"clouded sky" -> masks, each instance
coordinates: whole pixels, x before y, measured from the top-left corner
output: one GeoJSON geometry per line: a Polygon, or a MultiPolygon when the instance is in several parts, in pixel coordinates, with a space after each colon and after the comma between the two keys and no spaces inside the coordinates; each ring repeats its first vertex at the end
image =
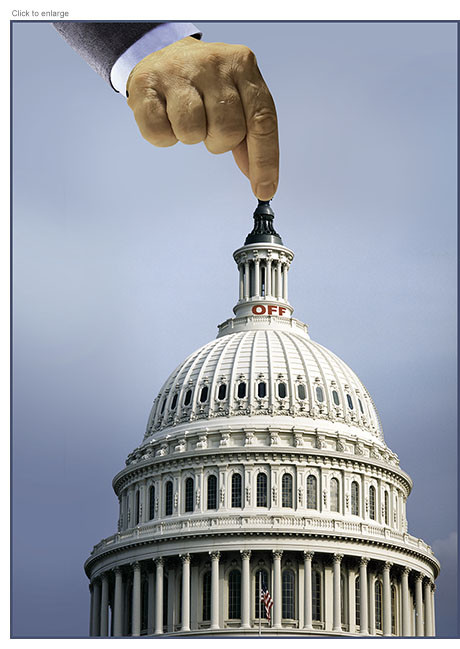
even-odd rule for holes
{"type": "MultiPolygon", "coordinates": [[[[230,317],[237,298],[238,274],[231,255],[251,229],[255,202],[248,183],[235,166],[231,155],[211,156],[202,145],[155,149],[140,137],[129,107],[62,40],[48,23],[19,23],[13,28],[13,287],[14,291],[13,514],[13,632],[15,636],[87,636],[90,594],[82,566],[94,544],[115,532],[119,509],[110,484],[129,452],[141,442],[152,401],[172,369],[195,349],[215,337],[217,324],[230,317]]],[[[296,256],[290,270],[290,298],[296,317],[310,324],[310,337],[334,351],[353,368],[369,390],[380,412],[386,441],[415,483],[408,504],[409,532],[431,544],[443,566],[437,590],[437,635],[456,635],[457,448],[456,443],[456,24],[424,23],[197,23],[205,40],[243,43],[252,48],[276,102],[280,126],[281,170],[279,190],[273,202],[276,228],[296,256]]]]}

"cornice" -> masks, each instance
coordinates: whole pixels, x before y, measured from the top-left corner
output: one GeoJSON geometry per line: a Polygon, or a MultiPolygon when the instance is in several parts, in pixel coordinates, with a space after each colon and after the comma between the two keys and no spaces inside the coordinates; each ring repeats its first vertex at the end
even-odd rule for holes
{"type": "MultiPolygon", "coordinates": [[[[366,537],[359,538],[350,534],[341,534],[316,531],[310,533],[305,531],[279,530],[275,532],[267,530],[260,531],[244,530],[222,533],[222,530],[211,530],[204,533],[193,534],[193,538],[206,539],[212,537],[214,545],[219,537],[226,538],[236,538],[235,548],[227,548],[221,545],[220,552],[237,551],[241,546],[241,538],[247,539],[252,537],[269,537],[273,539],[289,537],[301,539],[303,544],[313,540],[322,542],[323,540],[330,544],[337,542],[343,544],[357,544],[366,548],[363,552],[369,560],[374,559],[385,562],[381,557],[372,557],[372,547],[402,553],[401,563],[404,564],[404,556],[409,556],[429,566],[433,572],[436,579],[440,569],[439,561],[433,556],[421,551],[414,547],[410,547],[394,542],[389,539],[374,539],[366,537]]],[[[162,537],[153,539],[138,539],[105,549],[96,555],[88,558],[84,565],[85,572],[90,579],[95,565],[102,560],[112,555],[120,554],[121,552],[139,547],[151,546],[161,546],[173,542],[183,541],[185,534],[180,533],[166,538],[162,537]]],[[[329,547],[314,552],[322,552],[330,555],[337,553],[337,548],[329,547]]],[[[286,551],[296,551],[298,550],[286,547],[286,551]]],[[[171,556],[177,556],[174,550],[170,552],[171,556]]]]}

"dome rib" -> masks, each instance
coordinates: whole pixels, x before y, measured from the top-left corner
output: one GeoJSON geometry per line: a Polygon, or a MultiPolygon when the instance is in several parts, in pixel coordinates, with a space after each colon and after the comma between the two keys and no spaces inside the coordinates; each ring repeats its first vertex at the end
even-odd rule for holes
{"type": "MultiPolygon", "coordinates": [[[[287,372],[286,381],[289,387],[289,408],[290,410],[294,407],[295,403],[295,386],[293,374],[292,372],[287,372]]],[[[278,340],[283,353],[284,358],[285,362],[286,368],[289,368],[289,357],[287,351],[285,342],[278,332],[274,331],[275,335],[278,340]]],[[[289,336],[286,340],[290,340],[289,336]]],[[[299,357],[301,356],[299,353],[299,357]]]]}
{"type": "Polygon", "coordinates": [[[300,341],[304,342],[304,339],[299,337],[292,334],[287,334],[288,338],[293,344],[301,360],[304,371],[304,375],[306,388],[308,396],[308,400],[309,408],[311,408],[313,404],[312,383],[311,379],[305,358],[301,351],[299,347],[300,341]]]}
{"type": "Polygon", "coordinates": [[[236,406],[235,395],[236,397],[236,378],[239,356],[244,343],[249,336],[249,332],[242,332],[234,335],[240,337],[234,354],[230,377],[229,394],[230,392],[229,409],[230,413],[236,406]]]}

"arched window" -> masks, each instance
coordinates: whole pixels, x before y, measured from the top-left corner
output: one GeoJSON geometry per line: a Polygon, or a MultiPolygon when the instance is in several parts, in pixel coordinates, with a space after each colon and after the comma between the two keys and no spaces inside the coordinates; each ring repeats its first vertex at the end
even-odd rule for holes
{"type": "Polygon", "coordinates": [[[207,509],[217,509],[217,477],[214,475],[209,475],[207,481],[207,509]]]}
{"type": "Polygon", "coordinates": [[[184,400],[184,406],[188,406],[191,402],[192,395],[192,391],[190,388],[186,393],[184,400]]]}
{"type": "Polygon", "coordinates": [[[305,385],[303,384],[298,384],[297,389],[298,398],[301,400],[305,400],[306,398],[306,392],[305,385]]]}
{"type": "Polygon", "coordinates": [[[200,397],[200,403],[204,403],[207,401],[208,395],[208,388],[207,386],[203,386],[201,390],[200,397]]]}
{"type": "Polygon", "coordinates": [[[307,496],[307,509],[317,509],[317,478],[313,475],[309,475],[307,478],[307,486],[306,490],[307,496]]]}
{"type": "Polygon", "coordinates": [[[330,510],[335,512],[339,512],[339,482],[337,478],[332,478],[330,482],[330,510]]]}
{"type": "Polygon", "coordinates": [[[289,473],[285,473],[282,478],[282,507],[287,507],[291,508],[293,505],[292,482],[292,477],[289,473]]]}
{"type": "Polygon", "coordinates": [[[231,494],[231,506],[235,508],[242,508],[242,481],[241,474],[236,473],[232,475],[231,494]]]}
{"type": "Polygon", "coordinates": [[[316,388],[316,397],[318,401],[318,402],[322,403],[324,400],[324,395],[322,387],[318,386],[316,388]]]}
{"type": "Polygon", "coordinates": [[[194,483],[193,478],[190,477],[185,480],[185,512],[193,512],[194,508],[194,483]]]}
{"type": "Polygon", "coordinates": [[[154,518],[155,514],[155,488],[152,484],[149,489],[149,519],[151,520],[154,518]]]}
{"type": "Polygon", "coordinates": [[[352,411],[354,407],[353,405],[353,402],[351,396],[348,394],[346,395],[347,399],[348,406],[352,411]]]}
{"type": "Polygon", "coordinates": [[[238,398],[242,399],[246,397],[246,383],[244,382],[240,382],[238,385],[237,394],[238,398]]]}
{"type": "Polygon", "coordinates": [[[171,410],[173,410],[175,409],[177,404],[178,395],[179,394],[175,393],[172,400],[171,405],[171,410]]]}
{"type": "Polygon", "coordinates": [[[172,481],[167,481],[165,487],[165,515],[168,516],[172,515],[173,511],[173,485],[172,481]]]}
{"type": "Polygon", "coordinates": [[[375,598],[375,625],[377,630],[382,630],[382,585],[380,581],[376,579],[374,588],[375,598]]]}
{"type": "Polygon", "coordinates": [[[161,413],[159,414],[163,414],[165,409],[167,399],[166,396],[163,400],[161,409],[161,413]]]}
{"type": "Polygon", "coordinates": [[[315,621],[321,621],[321,576],[320,571],[316,569],[312,571],[312,619],[315,621]]]}
{"type": "Polygon", "coordinates": [[[256,488],[256,507],[268,507],[267,488],[267,475],[262,472],[257,475],[256,488]]]}
{"type": "Polygon", "coordinates": [[[266,619],[266,614],[264,602],[260,599],[261,588],[268,588],[268,572],[265,570],[258,570],[255,576],[255,616],[258,620],[259,618],[266,619]]]}
{"type": "Polygon", "coordinates": [[[282,576],[282,617],[286,619],[295,619],[295,579],[294,572],[289,569],[283,571],[282,576]]]}
{"type": "Polygon", "coordinates": [[[332,392],[333,400],[335,405],[338,406],[340,405],[340,401],[338,393],[336,390],[333,390],[332,392]]]}
{"type": "Polygon", "coordinates": [[[266,396],[266,383],[264,382],[259,382],[257,388],[257,393],[259,398],[265,398],[266,396]]]}
{"type": "Polygon", "coordinates": [[[211,618],[211,572],[209,571],[203,574],[203,579],[202,602],[202,621],[209,621],[211,618]]]}
{"type": "Polygon", "coordinates": [[[391,584],[391,631],[392,635],[397,635],[396,624],[396,589],[395,584],[391,584]]]}
{"type": "Polygon", "coordinates": [[[389,525],[389,498],[388,493],[386,490],[384,493],[384,519],[385,525],[389,525]]]}
{"type": "Polygon", "coordinates": [[[239,570],[233,570],[229,573],[228,580],[228,615],[229,619],[237,619],[241,618],[241,574],[239,570]]]}
{"type": "Polygon", "coordinates": [[[218,393],[218,399],[222,401],[223,400],[225,399],[226,395],[226,388],[227,388],[226,384],[222,384],[219,386],[218,393]]]}
{"type": "Polygon", "coordinates": [[[360,589],[360,578],[358,575],[355,580],[355,624],[360,627],[360,600],[361,596],[360,589]]]}
{"type": "Polygon", "coordinates": [[[285,398],[287,395],[287,391],[286,384],[284,383],[279,383],[278,386],[278,396],[281,398],[285,398]]]}
{"type": "Polygon", "coordinates": [[[369,513],[370,519],[375,520],[376,520],[376,494],[375,487],[371,485],[369,488],[369,513]]]}
{"type": "Polygon", "coordinates": [[[135,496],[135,525],[138,525],[140,521],[140,495],[139,490],[137,490],[135,496]]]}
{"type": "Polygon", "coordinates": [[[361,413],[364,414],[364,411],[362,403],[360,399],[358,397],[358,402],[361,413]]]}
{"type": "Polygon", "coordinates": [[[359,486],[357,482],[353,481],[351,484],[351,514],[354,515],[358,516],[359,514],[359,486]]]}

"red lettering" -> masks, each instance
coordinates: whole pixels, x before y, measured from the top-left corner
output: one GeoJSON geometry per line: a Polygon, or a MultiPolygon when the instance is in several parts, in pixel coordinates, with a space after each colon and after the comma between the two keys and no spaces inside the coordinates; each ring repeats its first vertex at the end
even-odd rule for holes
{"type": "Polygon", "coordinates": [[[265,306],[259,304],[252,307],[252,310],[253,314],[257,315],[261,315],[265,314],[266,310],[265,306]]]}
{"type": "Polygon", "coordinates": [[[279,315],[282,316],[286,310],[286,308],[284,307],[279,307],[279,315]]]}
{"type": "Polygon", "coordinates": [[[273,305],[268,305],[268,314],[271,315],[277,310],[277,306],[273,305]]]}

